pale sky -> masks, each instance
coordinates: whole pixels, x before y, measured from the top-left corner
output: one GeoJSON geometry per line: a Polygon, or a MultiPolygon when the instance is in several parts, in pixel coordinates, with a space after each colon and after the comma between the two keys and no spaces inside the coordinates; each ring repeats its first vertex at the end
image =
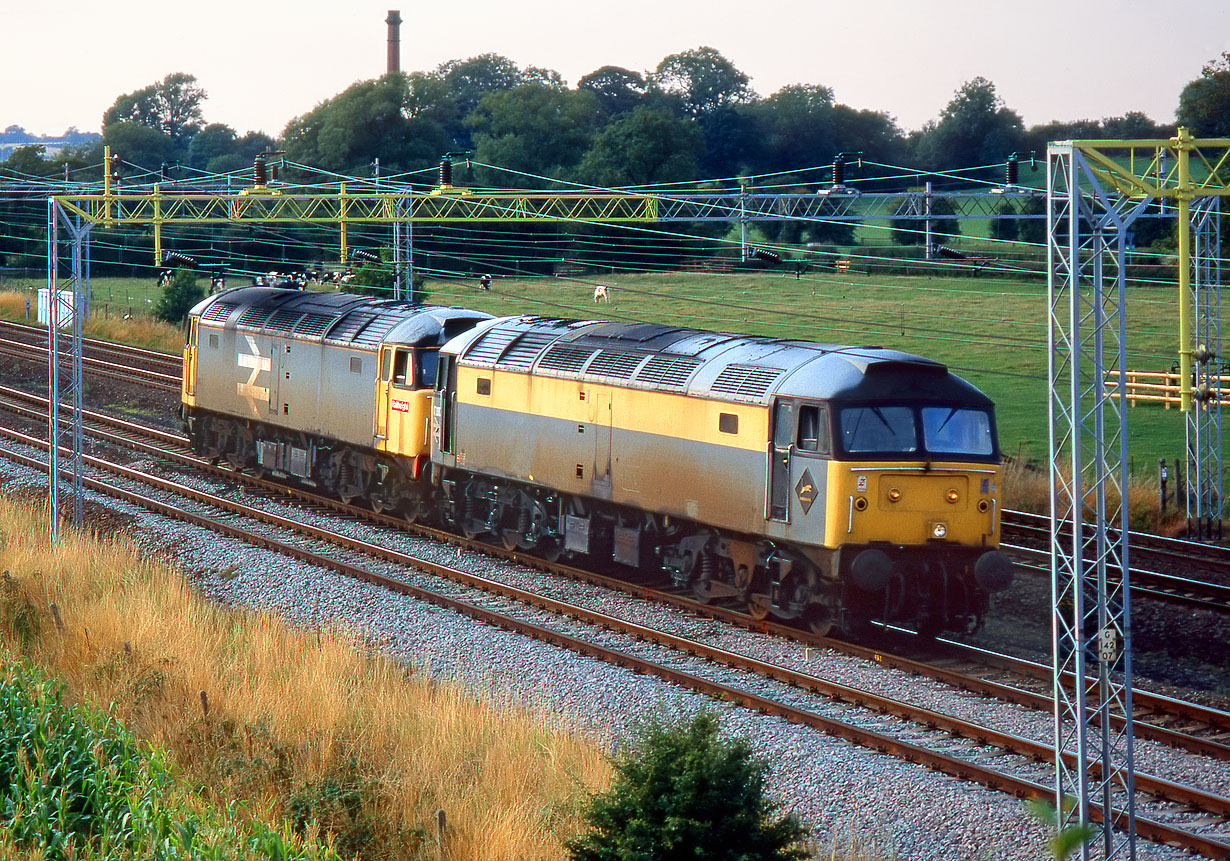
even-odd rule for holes
{"type": "Polygon", "coordinates": [[[751,78],[752,87],[763,97],[790,83],[824,83],[845,105],[888,112],[907,132],[936,117],[962,83],[979,75],[994,82],[1003,100],[1030,125],[1056,119],[1101,118],[1139,109],[1158,122],[1172,122],[1179,92],[1209,60],[1230,49],[1230,0],[1034,0],[1025,3],[990,0],[610,0],[603,3],[553,0],[432,0],[411,6],[396,0],[216,0],[188,3],[177,0],[0,0],[0,128],[16,123],[37,134],[58,134],[71,125],[97,132],[103,111],[119,96],[179,70],[195,75],[210,97],[203,105],[205,120],[278,135],[288,121],[355,82],[385,73],[387,10],[401,6],[401,67],[407,71],[432,69],[444,61],[495,51],[519,63],[557,69],[569,83],[607,63],[645,72],[669,54],[705,45],[716,48],[751,78]]]}

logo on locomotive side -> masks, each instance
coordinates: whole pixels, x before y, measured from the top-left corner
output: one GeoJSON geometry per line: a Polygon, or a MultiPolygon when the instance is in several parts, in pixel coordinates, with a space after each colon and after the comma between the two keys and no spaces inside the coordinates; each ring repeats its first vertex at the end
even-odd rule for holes
{"type": "Polygon", "coordinates": [[[254,336],[246,334],[245,338],[251,353],[238,353],[236,359],[238,367],[251,369],[247,382],[237,382],[237,392],[239,396],[247,401],[254,416],[259,416],[261,413],[257,406],[257,401],[261,400],[267,404],[269,400],[269,388],[255,385],[260,373],[271,371],[271,357],[262,356],[258,345],[254,336]]]}
{"type": "Polygon", "coordinates": [[[391,407],[393,411],[402,412],[409,412],[410,407],[408,401],[393,399],[391,402],[391,407]]]}
{"type": "Polygon", "coordinates": [[[800,479],[795,488],[795,492],[804,513],[806,515],[818,496],[817,490],[809,469],[805,469],[800,479]]]}

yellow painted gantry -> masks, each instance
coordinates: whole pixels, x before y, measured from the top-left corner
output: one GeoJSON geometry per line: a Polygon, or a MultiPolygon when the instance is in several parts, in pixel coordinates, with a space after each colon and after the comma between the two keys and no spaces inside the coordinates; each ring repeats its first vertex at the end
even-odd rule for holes
{"type": "Polygon", "coordinates": [[[1190,207],[1193,199],[1230,196],[1230,139],[1194,139],[1185,128],[1179,128],[1176,136],[1167,140],[1072,140],[1072,146],[1084,155],[1091,171],[1098,181],[1130,200],[1150,198],[1173,200],[1176,204],[1178,233],[1179,367],[1181,411],[1191,411],[1193,397],[1192,378],[1194,352],[1191,334],[1191,294],[1192,252],[1190,207]]]}

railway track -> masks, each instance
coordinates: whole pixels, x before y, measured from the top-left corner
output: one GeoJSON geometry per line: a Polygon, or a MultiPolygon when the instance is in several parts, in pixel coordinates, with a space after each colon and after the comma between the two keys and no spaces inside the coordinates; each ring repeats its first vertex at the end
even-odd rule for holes
{"type": "MultiPolygon", "coordinates": [[[[85,479],[86,487],[136,505],[318,566],[460,612],[470,617],[714,697],[791,721],[928,768],[1020,797],[1049,798],[1054,790],[1031,776],[1054,752],[1046,745],[863,690],[842,686],[791,668],[768,663],[573,604],[535,594],[449,566],[432,563],[391,548],[268,511],[268,506],[254,507],[92,456],[87,459],[91,468],[107,471],[111,480],[85,479]],[[373,568],[372,560],[417,569],[552,617],[553,621],[535,622],[514,609],[493,609],[476,601],[417,586],[373,568]],[[620,634],[623,645],[611,646],[596,635],[565,631],[559,622],[620,634]],[[689,664],[709,664],[740,674],[737,681],[722,680],[703,667],[680,667],[678,655],[688,655],[689,664]],[[131,489],[132,483],[193,502],[192,508],[166,501],[149,491],[131,489]],[[830,705],[801,700],[799,690],[840,706],[835,715],[830,705]],[[652,643],[667,654],[649,657],[638,643],[652,643]],[[882,714],[892,715],[902,726],[884,728],[882,714]],[[325,544],[347,551],[343,558],[320,549],[325,544]]],[[[1139,836],[1215,857],[1230,857],[1230,799],[1145,774],[1137,774],[1137,789],[1150,797],[1136,823],[1139,836]],[[1182,824],[1193,818],[1203,824],[1195,828],[1182,824]]],[[[45,462],[6,450],[5,454],[35,469],[46,469],[45,462]]],[[[39,446],[40,440],[9,431],[5,435],[24,446],[39,446]]]]}
{"type": "MultiPolygon", "coordinates": [[[[939,641],[939,665],[839,640],[816,637],[792,626],[754,619],[739,610],[699,602],[689,594],[647,583],[630,583],[625,579],[542,559],[421,524],[409,524],[397,517],[346,504],[333,498],[208,463],[190,453],[187,437],[91,410],[83,419],[94,438],[168,460],[179,466],[241,483],[272,501],[283,501],[289,496],[316,511],[330,511],[382,525],[409,530],[433,540],[452,543],[517,562],[528,562],[553,574],[637,596],[745,628],[791,638],[810,645],[835,648],[844,653],[949,684],[957,688],[1041,711],[1051,711],[1051,667],[978,649],[950,640],[939,641]]],[[[1230,733],[1230,714],[1139,689],[1134,691],[1137,718],[1133,723],[1134,735],[1217,759],[1230,761],[1230,745],[1221,737],[1230,733]]],[[[20,413],[40,423],[46,420],[46,399],[13,389],[0,386],[0,409],[20,413]]],[[[1110,716],[1117,729],[1126,721],[1121,715],[1110,716]]]]}
{"type": "MultiPolygon", "coordinates": [[[[95,375],[126,382],[138,381],[163,391],[176,392],[180,391],[182,362],[167,354],[91,339],[83,339],[82,368],[95,375]]],[[[0,321],[0,355],[46,363],[47,347],[46,329],[0,321]]]]}
{"type": "MultiPolygon", "coordinates": [[[[564,617],[585,620],[589,623],[694,656],[802,690],[807,690],[854,708],[891,714],[914,725],[913,734],[921,727],[935,727],[952,738],[976,739],[1001,753],[989,754],[984,750],[980,756],[1018,755],[1029,760],[1046,760],[1054,755],[1047,745],[1036,743],[901,702],[891,702],[868,691],[849,689],[789,668],[768,665],[691,640],[651,630],[587,610],[516,590],[461,572],[433,565],[372,544],[363,544],[304,524],[295,518],[280,518],[279,528],[293,529],[315,541],[347,546],[373,557],[429,571],[564,617]]],[[[807,708],[800,708],[780,699],[721,684],[613,649],[596,646],[590,641],[524,626],[524,622],[511,622],[489,615],[485,621],[534,636],[581,653],[645,672],[701,692],[811,726],[825,732],[954,775],[1026,797],[1049,797],[1050,787],[998,769],[988,768],[965,757],[939,753],[930,747],[884,733],[872,731],[849,721],[836,721],[807,708]]],[[[1219,828],[1225,828],[1230,818],[1230,799],[1217,797],[1146,775],[1137,785],[1161,801],[1162,807],[1176,806],[1183,811],[1200,811],[1207,823],[1210,816],[1219,828]]],[[[1138,820],[1140,835],[1215,857],[1230,857],[1230,846],[1224,842],[1225,834],[1190,833],[1175,825],[1146,817],[1138,820]]],[[[402,591],[403,585],[390,585],[364,567],[322,560],[313,551],[304,551],[299,542],[279,541],[276,547],[265,539],[227,523],[216,523],[208,528],[292,555],[312,563],[402,591]]],[[[134,479],[161,486],[169,492],[203,501],[210,496],[152,476],[139,476],[125,467],[90,458],[91,464],[134,479]]],[[[878,653],[872,656],[877,662],[915,672],[923,672],[937,678],[934,668],[911,667],[904,658],[878,653]]],[[[244,517],[278,523],[279,517],[259,508],[243,507],[244,517]]],[[[237,503],[214,497],[207,502],[236,512],[237,503]]],[[[182,443],[173,434],[161,434],[162,442],[172,449],[182,443]]],[[[89,481],[92,491],[113,492],[107,482],[89,481]]],[[[112,439],[114,443],[132,445],[132,427],[123,436],[112,439]]],[[[158,509],[147,502],[123,493],[118,495],[142,506],[158,509]]],[[[354,511],[338,503],[319,499],[313,503],[354,511]]],[[[174,506],[163,507],[160,512],[184,519],[174,506]]],[[[950,683],[965,689],[973,689],[967,677],[950,683]]],[[[1006,695],[1001,691],[1001,698],[1020,702],[1019,693],[1006,695]]],[[[38,439],[16,437],[24,444],[38,444],[38,439]]],[[[689,608],[716,613],[719,608],[698,608],[691,602],[689,608]]],[[[245,482],[259,487],[262,483],[244,475],[245,482]]],[[[42,462],[27,461],[27,465],[47,469],[42,462]]],[[[395,518],[377,517],[382,522],[397,523],[395,518]]],[[[762,630],[776,627],[752,622],[762,630]]],[[[1214,748],[1204,748],[1199,752],[1209,756],[1214,748]]],[[[1230,716],[1222,714],[1219,721],[1230,721],[1230,716]]],[[[438,601],[426,595],[418,595],[420,599],[438,601]]],[[[1185,742],[1176,746],[1196,750],[1185,742]]],[[[184,454],[185,462],[196,460],[184,454]]],[[[276,487],[284,496],[286,488],[276,487]]]]}

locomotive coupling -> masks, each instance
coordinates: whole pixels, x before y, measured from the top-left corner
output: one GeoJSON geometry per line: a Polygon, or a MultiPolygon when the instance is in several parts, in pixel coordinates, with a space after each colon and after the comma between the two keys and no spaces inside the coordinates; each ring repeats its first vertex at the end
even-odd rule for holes
{"type": "Polygon", "coordinates": [[[975,578],[980,587],[990,592],[997,592],[1006,590],[1014,580],[1012,563],[1004,554],[998,551],[989,551],[978,558],[974,567],[975,578]]]}

